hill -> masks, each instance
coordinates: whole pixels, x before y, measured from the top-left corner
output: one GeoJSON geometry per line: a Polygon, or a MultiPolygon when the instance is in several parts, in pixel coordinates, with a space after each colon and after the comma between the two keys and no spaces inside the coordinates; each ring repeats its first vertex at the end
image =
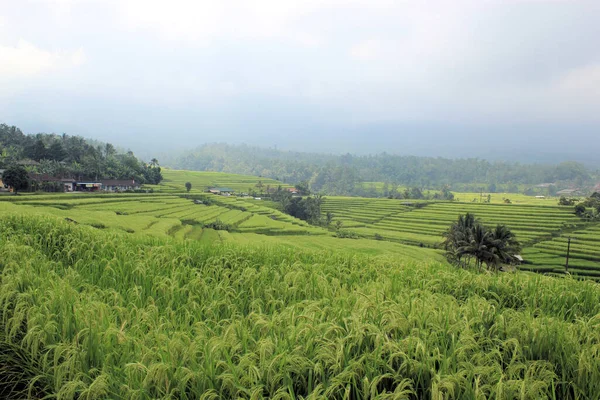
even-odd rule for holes
{"type": "Polygon", "coordinates": [[[473,192],[485,191],[494,192],[527,192],[531,194],[553,194],[558,190],[574,186],[589,190],[599,179],[597,171],[593,171],[576,162],[564,162],[557,165],[543,164],[523,164],[511,162],[491,162],[476,158],[442,158],[392,155],[387,153],[359,156],[350,154],[340,155],[294,152],[240,145],[206,144],[188,152],[166,154],[163,158],[164,164],[177,169],[234,173],[267,177],[293,184],[303,181],[309,182],[311,190],[331,195],[388,196],[396,185],[438,190],[447,185],[454,191],[473,192]],[[380,187],[374,193],[370,188],[370,182],[380,187]]]}

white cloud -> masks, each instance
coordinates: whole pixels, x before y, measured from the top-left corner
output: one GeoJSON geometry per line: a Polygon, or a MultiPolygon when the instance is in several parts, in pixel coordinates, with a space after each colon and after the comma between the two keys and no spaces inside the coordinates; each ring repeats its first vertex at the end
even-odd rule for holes
{"type": "Polygon", "coordinates": [[[350,52],[350,57],[361,60],[375,60],[381,57],[384,50],[384,46],[380,40],[374,39],[367,40],[363,40],[351,47],[350,52]]]}
{"type": "Polygon", "coordinates": [[[79,49],[73,52],[53,52],[41,49],[22,39],[17,42],[16,46],[10,46],[0,45],[0,77],[4,80],[11,80],[19,78],[28,78],[56,69],[75,67],[83,64],[86,58],[83,49],[79,49]]]}
{"type": "Polygon", "coordinates": [[[117,10],[122,23],[134,30],[145,29],[157,32],[161,37],[171,40],[183,40],[208,43],[220,37],[265,39],[270,38],[286,39],[299,44],[312,47],[321,44],[322,40],[318,35],[298,28],[297,23],[305,17],[320,10],[333,9],[340,6],[353,7],[383,8],[390,7],[394,2],[390,0],[304,0],[300,1],[280,0],[222,0],[218,1],[174,0],[167,2],[160,0],[129,0],[118,3],[117,10]]]}

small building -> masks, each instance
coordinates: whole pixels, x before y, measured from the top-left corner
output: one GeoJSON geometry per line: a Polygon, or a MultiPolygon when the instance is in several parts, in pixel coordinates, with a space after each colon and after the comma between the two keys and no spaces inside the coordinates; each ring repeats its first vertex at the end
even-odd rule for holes
{"type": "Polygon", "coordinates": [[[55,192],[59,192],[64,190],[62,185],[61,178],[47,174],[28,173],[28,177],[30,181],[30,190],[36,191],[55,192]]]}
{"type": "Polygon", "coordinates": [[[130,190],[136,190],[140,189],[140,184],[135,182],[135,180],[131,179],[129,180],[100,180],[102,190],[105,191],[114,192],[130,190]]]}
{"type": "Polygon", "coordinates": [[[102,183],[97,181],[78,181],[73,183],[73,191],[84,192],[95,192],[100,191],[102,187],[102,183]]]}
{"type": "Polygon", "coordinates": [[[68,178],[64,178],[60,180],[63,186],[64,193],[65,192],[72,192],[74,191],[74,187],[75,181],[76,180],[68,178]]]}
{"type": "Polygon", "coordinates": [[[230,195],[234,193],[234,190],[230,188],[224,187],[210,187],[207,192],[212,194],[221,195],[230,195]]]}
{"type": "Polygon", "coordinates": [[[536,195],[535,198],[539,199],[543,199],[546,197],[542,195],[536,195]]]}
{"type": "Polygon", "coordinates": [[[298,195],[299,193],[299,191],[295,188],[287,188],[285,189],[293,195],[298,195]]]}

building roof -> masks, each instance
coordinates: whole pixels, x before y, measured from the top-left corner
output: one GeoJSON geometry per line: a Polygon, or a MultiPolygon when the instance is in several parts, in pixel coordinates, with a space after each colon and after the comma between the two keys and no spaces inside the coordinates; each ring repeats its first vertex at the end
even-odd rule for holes
{"type": "Polygon", "coordinates": [[[221,192],[234,192],[234,190],[230,188],[224,187],[219,187],[215,188],[211,188],[217,190],[221,192]]]}
{"type": "Polygon", "coordinates": [[[43,182],[60,182],[61,180],[60,178],[46,174],[28,173],[28,177],[33,180],[43,182]]]}
{"type": "Polygon", "coordinates": [[[101,182],[103,186],[138,186],[133,179],[128,179],[130,180],[100,180],[100,184],[101,182]]]}

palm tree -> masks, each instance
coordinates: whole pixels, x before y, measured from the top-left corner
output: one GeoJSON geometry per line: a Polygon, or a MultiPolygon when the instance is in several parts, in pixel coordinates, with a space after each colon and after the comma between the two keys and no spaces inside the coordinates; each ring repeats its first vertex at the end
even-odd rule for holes
{"type": "Polygon", "coordinates": [[[488,268],[497,270],[501,264],[509,264],[516,260],[514,256],[520,252],[521,246],[512,232],[504,225],[498,225],[491,230],[482,225],[478,219],[472,214],[467,213],[458,217],[457,221],[452,224],[447,231],[443,234],[444,240],[443,244],[446,250],[446,256],[449,261],[460,266],[466,267],[469,263],[471,258],[475,258],[477,266],[480,270],[484,262],[488,268]]]}
{"type": "MultiPolygon", "coordinates": [[[[498,262],[508,264],[512,263],[515,259],[515,255],[521,251],[521,246],[512,232],[504,225],[498,224],[491,232],[491,245],[494,253],[497,257],[498,262]]],[[[494,267],[498,267],[498,264],[494,264],[494,267]]]]}
{"type": "Polygon", "coordinates": [[[460,215],[457,220],[449,228],[443,235],[444,239],[443,245],[447,252],[446,255],[450,262],[463,266],[462,263],[463,258],[465,258],[464,266],[468,265],[468,262],[472,254],[465,251],[466,247],[470,244],[472,235],[473,227],[479,224],[479,222],[473,214],[467,213],[464,215],[460,215]]]}
{"type": "Polygon", "coordinates": [[[463,245],[458,250],[458,252],[472,255],[476,260],[476,264],[479,270],[484,262],[488,265],[495,265],[498,257],[494,252],[491,232],[481,224],[476,224],[471,230],[471,234],[468,241],[465,241],[463,245]]]}

